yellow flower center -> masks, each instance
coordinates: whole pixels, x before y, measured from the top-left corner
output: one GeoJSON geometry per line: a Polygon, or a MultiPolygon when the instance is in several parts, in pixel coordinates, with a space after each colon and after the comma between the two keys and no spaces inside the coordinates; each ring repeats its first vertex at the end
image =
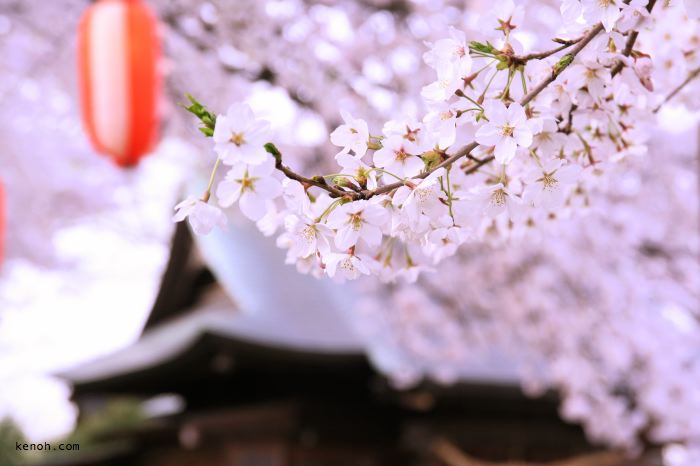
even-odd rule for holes
{"type": "Polygon", "coordinates": [[[355,267],[350,257],[347,257],[340,262],[340,268],[349,272],[353,272],[355,269],[355,267]]]}
{"type": "Polygon", "coordinates": [[[558,183],[558,180],[553,176],[554,172],[550,173],[544,173],[542,177],[538,181],[542,182],[544,189],[551,190],[555,188],[558,183]]]}
{"type": "Polygon", "coordinates": [[[350,214],[350,220],[349,222],[354,230],[357,231],[361,229],[363,221],[360,213],[353,213],[355,214],[350,214]]]}
{"type": "Polygon", "coordinates": [[[245,143],[244,133],[240,132],[238,133],[232,133],[230,140],[232,143],[239,147],[245,143]]]}
{"type": "Polygon", "coordinates": [[[493,191],[491,195],[491,203],[495,206],[500,207],[504,205],[505,205],[507,193],[501,188],[498,189],[493,191]]]}
{"type": "Polygon", "coordinates": [[[255,189],[255,182],[257,178],[248,176],[248,173],[246,173],[243,178],[238,180],[238,181],[241,185],[241,192],[252,191],[256,190],[255,189]]]}
{"type": "Polygon", "coordinates": [[[402,147],[402,148],[395,152],[395,157],[396,161],[402,162],[403,161],[409,156],[402,147]]]}

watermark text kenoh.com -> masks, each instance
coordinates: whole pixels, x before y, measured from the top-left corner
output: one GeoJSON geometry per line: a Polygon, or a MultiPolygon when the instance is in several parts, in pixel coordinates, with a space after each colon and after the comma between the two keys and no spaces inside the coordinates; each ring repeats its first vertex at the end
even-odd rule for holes
{"type": "Polygon", "coordinates": [[[57,443],[53,444],[48,442],[40,443],[30,443],[16,442],[16,451],[79,451],[79,444],[75,443],[57,443]]]}

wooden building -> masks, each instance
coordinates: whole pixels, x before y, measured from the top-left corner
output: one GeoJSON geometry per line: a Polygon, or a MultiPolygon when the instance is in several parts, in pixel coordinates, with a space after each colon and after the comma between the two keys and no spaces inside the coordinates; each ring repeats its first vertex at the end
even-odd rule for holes
{"type": "MultiPolygon", "coordinates": [[[[554,461],[592,452],[580,428],[563,423],[557,415],[557,400],[552,394],[536,400],[524,397],[516,384],[470,379],[456,386],[443,387],[427,384],[405,391],[397,390],[373,368],[363,352],[349,343],[336,348],[275,343],[274,334],[286,331],[284,322],[269,330],[274,339],[261,339],[254,329],[256,316],[243,316],[199,259],[188,230],[180,224],[175,235],[171,257],[159,294],[140,340],[130,347],[61,375],[74,385],[74,399],[84,417],[114,397],[131,396],[146,400],[166,396],[179,401],[181,409],[151,417],[138,426],[110,433],[101,440],[105,448],[85,456],[73,456],[70,464],[149,466],[481,466],[483,461],[554,461]]],[[[622,464],[617,455],[603,454],[572,465],[611,466],[622,464]]]]}

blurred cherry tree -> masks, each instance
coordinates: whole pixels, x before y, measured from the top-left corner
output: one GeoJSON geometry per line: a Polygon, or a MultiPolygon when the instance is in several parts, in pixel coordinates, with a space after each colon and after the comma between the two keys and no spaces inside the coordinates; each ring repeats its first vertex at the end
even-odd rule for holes
{"type": "MultiPolygon", "coordinates": [[[[447,384],[458,380],[469,365],[497,346],[518,359],[525,392],[535,395],[553,387],[562,395],[562,417],[583,424],[592,439],[631,450],[645,444],[668,446],[677,464],[693,464],[688,448],[700,446],[700,399],[700,300],[697,117],[686,109],[697,107],[697,83],[678,87],[700,67],[696,51],[700,38],[697,21],[684,16],[695,4],[688,0],[657,4],[663,15],[651,32],[644,32],[623,62],[623,79],[612,81],[612,67],[588,66],[575,90],[599,98],[607,93],[621,98],[655,88],[655,107],[665,96],[673,99],[637,134],[616,163],[603,165],[605,177],[590,169],[583,181],[566,192],[567,208],[552,212],[527,212],[513,234],[506,215],[484,223],[471,242],[442,253],[434,270],[384,284],[372,277],[359,281],[356,320],[365,332],[373,361],[400,386],[411,386],[425,377],[447,384]],[[659,56],[652,69],[647,53],[659,56]]],[[[495,2],[504,9],[493,12],[489,1],[366,0],[362,1],[242,0],[236,2],[189,0],[152,0],[163,25],[167,72],[166,133],[201,147],[195,166],[204,174],[217,157],[185,112],[174,109],[188,91],[222,115],[230,103],[246,101],[258,116],[271,121],[275,141],[288,165],[300,173],[333,173],[337,151],[328,136],[338,125],[354,124],[341,117],[340,109],[366,122],[371,134],[379,134],[385,120],[416,122],[425,111],[426,89],[444,69],[424,63],[423,54],[450,35],[449,25],[468,32],[468,39],[491,45],[511,27],[516,56],[551,48],[554,36],[573,43],[585,30],[559,36],[563,15],[584,13],[589,26],[603,20],[597,46],[617,45],[618,55],[655,2],[625,1],[627,17],[606,16],[621,2],[604,2],[612,9],[592,18],[593,1],[495,2]],[[484,31],[482,23],[510,17],[514,22],[484,31]]],[[[20,258],[49,264],[56,253],[50,238],[78,217],[115,209],[113,193],[130,180],[90,152],[80,132],[73,96],[73,36],[78,17],[89,2],[65,0],[52,2],[10,1],[0,6],[1,71],[3,162],[0,169],[9,197],[8,262],[20,258]]],[[[467,144],[475,134],[458,129],[449,143],[467,144]]],[[[561,111],[563,92],[540,105],[561,111]]],[[[272,217],[258,226],[268,235],[279,226],[272,217]]],[[[536,85],[534,72],[523,77],[523,87],[536,85]]],[[[581,131],[594,138],[595,128],[581,127],[581,131]]],[[[586,152],[586,138],[575,150],[586,152]]],[[[451,243],[447,232],[437,243],[451,243]]],[[[436,85],[427,94],[435,101],[436,85]]],[[[628,120],[644,119],[634,113],[628,120]]]]}

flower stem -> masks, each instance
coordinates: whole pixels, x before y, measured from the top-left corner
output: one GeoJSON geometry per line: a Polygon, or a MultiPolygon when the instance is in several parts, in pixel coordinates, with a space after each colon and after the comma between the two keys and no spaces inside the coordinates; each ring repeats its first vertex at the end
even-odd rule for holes
{"type": "Polygon", "coordinates": [[[449,177],[452,166],[448,166],[446,170],[446,175],[447,193],[449,213],[453,223],[453,227],[456,224],[453,212],[453,208],[452,207],[453,201],[451,192],[451,188],[450,177],[449,177]]]}
{"type": "Polygon", "coordinates": [[[388,171],[380,168],[375,167],[370,170],[371,171],[376,171],[390,175],[397,179],[397,180],[404,181],[404,178],[399,177],[399,176],[388,171]]]}
{"type": "Polygon", "coordinates": [[[201,198],[203,202],[208,203],[211,196],[211,190],[214,182],[215,176],[221,163],[221,160],[218,156],[211,173],[209,181],[206,190],[201,198]]]}

